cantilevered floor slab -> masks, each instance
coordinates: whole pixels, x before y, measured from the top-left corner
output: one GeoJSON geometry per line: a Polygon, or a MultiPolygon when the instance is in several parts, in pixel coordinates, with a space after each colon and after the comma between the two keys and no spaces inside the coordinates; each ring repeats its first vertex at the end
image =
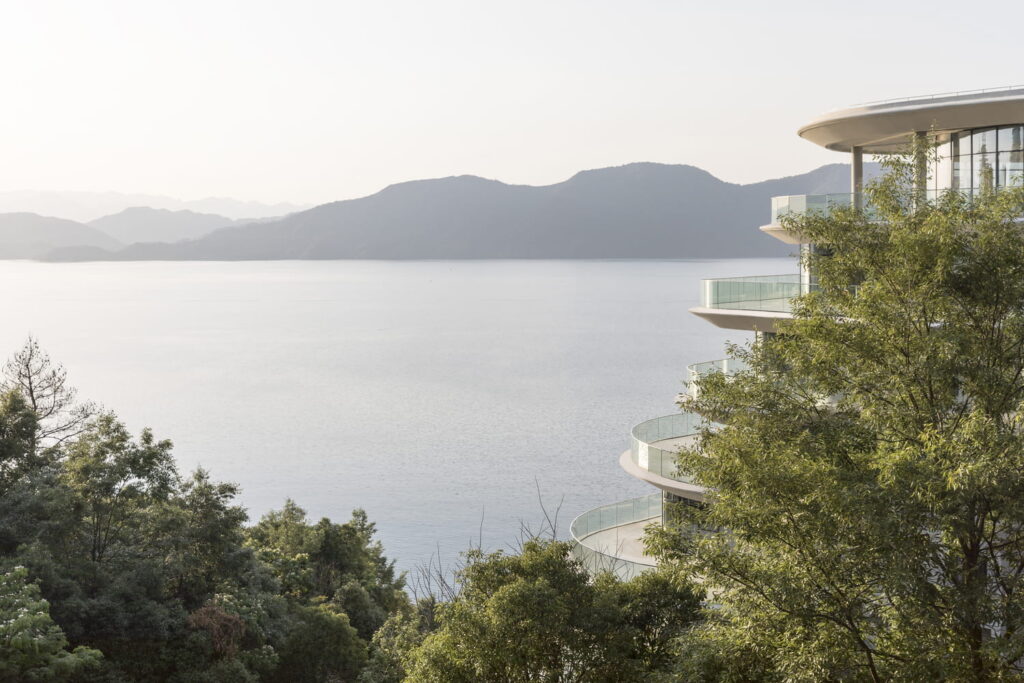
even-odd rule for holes
{"type": "Polygon", "coordinates": [[[793,318],[790,313],[773,311],[694,307],[689,312],[708,321],[721,328],[746,331],[777,332],[775,321],[793,318]]]}

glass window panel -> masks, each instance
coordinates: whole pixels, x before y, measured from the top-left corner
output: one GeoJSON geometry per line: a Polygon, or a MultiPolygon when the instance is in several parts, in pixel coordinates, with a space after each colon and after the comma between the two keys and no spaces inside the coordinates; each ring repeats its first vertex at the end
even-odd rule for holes
{"type": "Polygon", "coordinates": [[[1018,150],[1024,149],[1024,126],[1017,125],[1000,128],[998,132],[998,139],[999,151],[1018,150]]]}
{"type": "Polygon", "coordinates": [[[952,185],[953,189],[969,189],[971,186],[971,159],[970,155],[963,155],[954,158],[953,168],[952,185]]]}
{"type": "Polygon", "coordinates": [[[996,154],[974,154],[972,162],[972,186],[976,189],[992,189],[995,185],[995,178],[996,154]]]}
{"type": "Polygon", "coordinates": [[[1020,186],[1024,185],[1024,151],[1013,151],[999,153],[997,172],[997,182],[1000,187],[1005,187],[1020,186]]]}
{"type": "Polygon", "coordinates": [[[991,153],[996,151],[996,129],[988,129],[973,132],[972,139],[973,153],[991,153]]]}
{"type": "Polygon", "coordinates": [[[938,190],[944,190],[953,187],[953,162],[951,158],[947,156],[940,156],[937,160],[935,174],[935,188],[938,190]]]}
{"type": "Polygon", "coordinates": [[[951,156],[955,157],[971,153],[971,138],[969,130],[965,132],[954,134],[951,139],[951,156]]]}

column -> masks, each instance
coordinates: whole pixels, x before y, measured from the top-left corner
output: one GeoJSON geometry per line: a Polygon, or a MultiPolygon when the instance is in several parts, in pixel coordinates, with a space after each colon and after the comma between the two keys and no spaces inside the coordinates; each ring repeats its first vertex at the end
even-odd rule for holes
{"type": "Polygon", "coordinates": [[[851,149],[851,191],[854,195],[853,204],[857,209],[863,208],[863,200],[862,196],[863,188],[863,149],[859,146],[853,146],[851,149]]]}

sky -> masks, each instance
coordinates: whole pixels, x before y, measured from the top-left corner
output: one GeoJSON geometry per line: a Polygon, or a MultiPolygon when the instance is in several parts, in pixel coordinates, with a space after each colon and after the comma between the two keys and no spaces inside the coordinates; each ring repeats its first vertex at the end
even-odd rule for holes
{"type": "Polygon", "coordinates": [[[395,182],[468,173],[516,184],[544,185],[564,180],[580,170],[643,161],[696,165],[729,182],[746,183],[803,172],[845,158],[797,138],[795,129],[824,111],[878,99],[1024,83],[1021,47],[1024,4],[1000,0],[984,3],[984,13],[966,12],[964,2],[698,0],[520,0],[509,2],[448,0],[106,1],[8,0],[0,27],[0,190],[114,191],[168,195],[186,200],[221,195],[243,200],[312,204],[367,195],[395,182]]]}

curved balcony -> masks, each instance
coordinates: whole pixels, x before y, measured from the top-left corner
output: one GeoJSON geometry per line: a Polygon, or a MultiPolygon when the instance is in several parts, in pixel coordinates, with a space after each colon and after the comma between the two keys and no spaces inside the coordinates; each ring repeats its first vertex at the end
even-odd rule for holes
{"type": "Polygon", "coordinates": [[[793,215],[797,216],[815,213],[828,217],[834,210],[866,206],[866,197],[861,193],[831,193],[827,194],[780,196],[771,199],[771,218],[769,224],[761,227],[761,231],[788,244],[801,244],[807,241],[801,236],[780,224],[783,217],[793,215]]]}
{"type": "Polygon", "coordinates": [[[776,332],[775,321],[791,317],[790,312],[792,299],[808,291],[809,286],[802,281],[802,275],[794,274],[707,279],[702,281],[701,306],[690,309],[690,312],[722,328],[751,331],[776,332]]]}
{"type": "Polygon", "coordinates": [[[687,369],[687,394],[690,398],[697,399],[699,395],[699,380],[708,375],[717,372],[730,376],[749,369],[746,363],[738,359],[728,358],[689,365],[687,369]]]}
{"type": "Polygon", "coordinates": [[[829,194],[781,196],[773,197],[771,201],[771,223],[777,224],[783,216],[792,215],[803,215],[808,213],[815,212],[827,217],[833,211],[839,209],[847,209],[857,205],[863,205],[864,197],[861,193],[832,193],[829,194]]]}
{"type": "Polygon", "coordinates": [[[680,449],[695,443],[704,419],[695,413],[678,413],[642,422],[631,430],[631,447],[620,456],[620,464],[630,475],[654,485],[660,489],[692,500],[703,501],[704,489],[693,483],[691,479],[678,473],[678,453],[680,449]]]}
{"type": "Polygon", "coordinates": [[[770,223],[760,228],[762,232],[788,244],[801,244],[807,241],[800,235],[781,225],[781,219],[786,216],[797,215],[805,215],[809,213],[817,213],[827,217],[836,209],[863,206],[864,199],[863,195],[855,193],[835,193],[829,194],[779,196],[771,198],[771,214],[770,223]]]}
{"type": "Polygon", "coordinates": [[[661,494],[657,493],[599,507],[588,511],[574,519],[570,526],[574,555],[592,575],[604,571],[611,571],[624,581],[656,566],[656,561],[645,554],[643,543],[644,530],[649,524],[661,522],[662,506],[661,494]]]}

